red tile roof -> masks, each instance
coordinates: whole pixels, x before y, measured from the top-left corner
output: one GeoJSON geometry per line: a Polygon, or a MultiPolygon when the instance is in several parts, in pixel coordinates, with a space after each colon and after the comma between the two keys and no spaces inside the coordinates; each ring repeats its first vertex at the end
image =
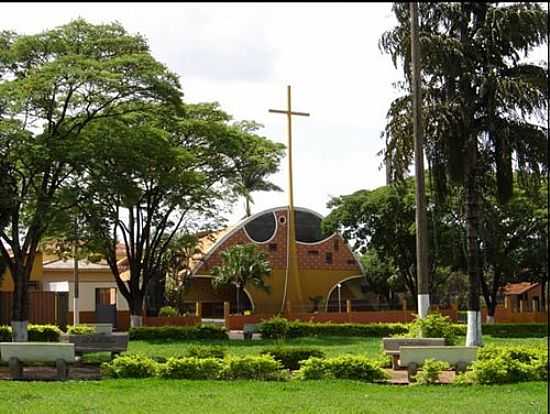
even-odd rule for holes
{"type": "Polygon", "coordinates": [[[508,283],[508,284],[504,286],[503,291],[504,295],[520,295],[534,288],[538,287],[539,284],[535,282],[522,282],[520,283],[508,283]]]}

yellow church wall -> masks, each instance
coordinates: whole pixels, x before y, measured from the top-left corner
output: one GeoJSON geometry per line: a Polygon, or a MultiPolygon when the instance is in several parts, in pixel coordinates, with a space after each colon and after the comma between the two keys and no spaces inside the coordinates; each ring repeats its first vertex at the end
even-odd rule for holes
{"type": "MultiPolygon", "coordinates": [[[[42,253],[39,252],[35,257],[31,274],[30,280],[35,281],[42,282],[43,268],[43,258],[42,253]]],[[[9,292],[13,291],[14,287],[11,272],[8,267],[4,273],[2,278],[0,281],[0,291],[9,292]]]]}

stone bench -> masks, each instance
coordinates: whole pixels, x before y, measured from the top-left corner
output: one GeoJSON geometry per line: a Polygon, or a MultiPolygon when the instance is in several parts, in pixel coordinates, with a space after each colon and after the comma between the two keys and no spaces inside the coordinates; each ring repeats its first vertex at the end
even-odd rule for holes
{"type": "Polygon", "coordinates": [[[253,336],[253,334],[258,332],[258,325],[256,324],[244,324],[243,329],[243,336],[245,340],[251,340],[253,336]]]}
{"type": "Polygon", "coordinates": [[[445,361],[456,368],[456,372],[464,372],[468,366],[477,359],[477,347],[455,346],[425,346],[421,347],[411,346],[402,346],[400,349],[400,356],[399,363],[401,367],[407,367],[409,382],[413,381],[419,366],[423,364],[426,359],[430,359],[445,361]]]}
{"type": "Polygon", "coordinates": [[[392,369],[399,369],[400,346],[414,346],[418,347],[425,346],[445,346],[445,338],[407,338],[391,337],[389,338],[383,338],[383,343],[384,353],[392,356],[392,369]]]}
{"type": "Polygon", "coordinates": [[[90,325],[95,328],[95,333],[98,334],[102,334],[111,335],[113,331],[113,325],[110,323],[96,323],[90,325]]]}
{"type": "Polygon", "coordinates": [[[73,344],[67,343],[37,342],[0,342],[0,350],[1,360],[9,363],[10,372],[13,379],[20,380],[24,378],[23,373],[23,363],[55,363],[57,370],[57,378],[63,380],[67,378],[68,374],[68,363],[75,363],[75,348],[73,344]]]}
{"type": "Polygon", "coordinates": [[[85,335],[63,335],[61,338],[61,342],[73,344],[75,348],[75,353],[77,356],[81,356],[86,353],[105,352],[111,353],[111,359],[122,352],[127,351],[129,338],[127,333],[114,333],[110,335],[95,333],[97,334],[85,335]]]}

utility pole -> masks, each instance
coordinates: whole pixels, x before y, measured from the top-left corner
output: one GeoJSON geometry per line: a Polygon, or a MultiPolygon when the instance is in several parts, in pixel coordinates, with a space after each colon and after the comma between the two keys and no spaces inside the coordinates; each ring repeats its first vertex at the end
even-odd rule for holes
{"type": "Polygon", "coordinates": [[[411,31],[411,69],[412,75],[411,80],[413,104],[413,129],[415,152],[416,203],[416,239],[418,310],[419,318],[423,319],[428,315],[430,305],[428,261],[426,203],[424,177],[424,159],[423,142],[421,84],[420,69],[420,48],[418,38],[418,5],[415,1],[410,3],[411,31]]]}
{"type": "Polygon", "coordinates": [[[75,241],[74,239],[73,250],[74,272],[74,287],[73,310],[73,325],[79,325],[79,279],[78,256],[78,243],[79,239],[78,226],[78,217],[79,216],[75,215],[74,223],[75,241]]]}

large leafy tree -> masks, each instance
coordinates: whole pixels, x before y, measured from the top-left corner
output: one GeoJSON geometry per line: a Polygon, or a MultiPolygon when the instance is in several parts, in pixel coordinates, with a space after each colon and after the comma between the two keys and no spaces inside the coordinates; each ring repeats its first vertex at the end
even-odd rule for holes
{"type": "MultiPolygon", "coordinates": [[[[497,174],[498,199],[504,203],[512,196],[512,180],[514,165],[520,172],[520,176],[536,179],[547,170],[548,131],[542,126],[548,101],[548,81],[547,64],[524,63],[521,54],[547,43],[548,27],[548,14],[540,5],[533,3],[506,4],[465,2],[461,3],[426,3],[420,5],[420,33],[422,76],[427,155],[434,172],[435,186],[441,196],[448,193],[449,183],[457,184],[464,189],[464,202],[467,270],[470,288],[467,345],[481,344],[480,295],[481,270],[479,248],[481,177],[493,171],[497,174]]],[[[411,101],[408,89],[410,78],[408,67],[410,61],[409,16],[408,5],[396,3],[393,8],[398,21],[397,26],[382,35],[380,47],[392,56],[394,64],[403,63],[406,82],[401,85],[407,94],[393,102],[388,113],[388,122],[385,132],[388,144],[386,155],[397,179],[404,175],[413,158],[411,135],[411,101]]]]}
{"type": "Polygon", "coordinates": [[[235,188],[237,193],[243,197],[245,201],[246,217],[251,216],[251,204],[253,204],[252,192],[263,191],[282,191],[280,187],[271,182],[267,178],[268,176],[275,173],[279,170],[280,161],[284,154],[285,145],[271,141],[264,137],[260,136],[254,132],[263,126],[252,121],[242,121],[234,124],[242,136],[243,141],[240,154],[235,159],[235,188]]]}
{"type": "Polygon", "coordinates": [[[29,309],[27,286],[39,242],[57,213],[72,206],[60,195],[85,162],[82,137],[88,128],[100,119],[114,119],[141,108],[150,102],[179,102],[180,90],[177,78],[151,56],[147,43],[142,36],[128,34],[120,24],[93,25],[83,20],[75,20],[69,24],[34,35],[21,35],[11,32],[1,32],[0,37],[0,130],[2,136],[3,163],[7,164],[11,187],[2,187],[2,197],[9,196],[14,200],[3,220],[8,222],[0,231],[0,253],[10,270],[14,283],[12,324],[15,340],[26,340],[29,309]]]}
{"type": "Polygon", "coordinates": [[[236,245],[222,252],[221,257],[222,261],[221,265],[214,267],[211,272],[213,277],[212,284],[215,287],[227,286],[232,284],[236,286],[236,298],[237,312],[240,313],[240,297],[244,288],[252,286],[270,293],[270,287],[266,284],[264,279],[271,274],[271,268],[269,262],[265,253],[252,244],[246,245],[236,245]]]}
{"type": "Polygon", "coordinates": [[[151,281],[164,271],[165,253],[178,233],[185,229],[191,232],[220,221],[220,210],[234,199],[229,182],[234,176],[233,156],[240,151],[241,136],[228,124],[229,116],[219,109],[218,104],[184,104],[181,116],[164,107],[158,107],[147,112],[135,112],[122,118],[105,120],[97,123],[89,132],[90,158],[83,182],[81,209],[86,219],[89,243],[104,256],[109,264],[121,293],[129,303],[132,327],[141,324],[144,297],[151,281]],[[122,263],[117,260],[116,247],[119,242],[125,246],[126,257],[122,263]],[[129,281],[125,282],[121,276],[122,271],[129,271],[129,281]]]}

